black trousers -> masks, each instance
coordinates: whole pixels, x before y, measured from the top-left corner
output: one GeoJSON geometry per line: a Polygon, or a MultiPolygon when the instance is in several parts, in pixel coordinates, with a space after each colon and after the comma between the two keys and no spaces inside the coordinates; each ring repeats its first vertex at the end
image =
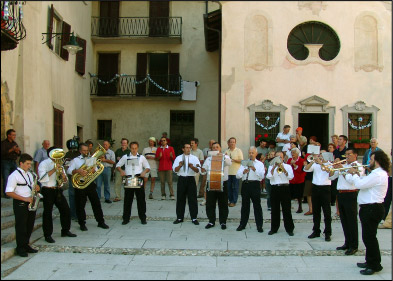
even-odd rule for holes
{"type": "Polygon", "coordinates": [[[228,192],[227,181],[224,181],[223,190],[223,192],[215,191],[207,191],[206,196],[206,212],[210,223],[215,224],[216,218],[216,203],[218,200],[219,216],[219,220],[220,224],[226,224],[229,212],[228,203],[228,192]]]}
{"type": "Polygon", "coordinates": [[[345,242],[344,244],[353,249],[358,249],[358,218],[357,220],[358,213],[357,198],[358,192],[349,192],[347,193],[338,193],[338,205],[340,214],[340,218],[345,238],[345,242]]]}
{"type": "Polygon", "coordinates": [[[103,213],[100,201],[96,189],[96,185],[93,181],[89,186],[84,189],[79,189],[75,188],[75,195],[76,209],[78,220],[79,225],[86,225],[86,215],[85,208],[88,197],[91,204],[95,218],[98,223],[104,223],[104,218],[103,213]]]}
{"type": "Polygon", "coordinates": [[[123,221],[129,221],[131,217],[131,211],[134,197],[134,193],[135,194],[137,202],[138,215],[141,221],[147,220],[146,219],[146,209],[145,190],[143,185],[142,187],[138,188],[124,188],[125,192],[124,195],[123,216],[123,221]]]}
{"type": "Polygon", "coordinates": [[[335,204],[338,193],[337,188],[338,179],[336,179],[331,181],[331,189],[330,187],[331,195],[331,205],[335,204]]]}
{"type": "Polygon", "coordinates": [[[257,228],[262,227],[263,225],[263,216],[261,204],[260,193],[260,181],[248,181],[250,182],[243,181],[242,184],[241,194],[242,198],[241,215],[240,225],[244,226],[248,223],[250,211],[250,201],[252,201],[254,210],[254,214],[257,228]]]}
{"type": "Polygon", "coordinates": [[[324,231],[325,235],[332,235],[332,231],[331,224],[332,220],[331,215],[331,194],[330,185],[321,186],[313,184],[312,189],[312,197],[313,219],[314,224],[313,231],[317,234],[321,233],[320,227],[321,217],[321,208],[324,214],[325,230],[324,231]]]}
{"type": "Polygon", "coordinates": [[[186,203],[186,199],[188,199],[188,202],[191,219],[196,219],[198,214],[197,191],[196,183],[194,176],[182,177],[184,176],[179,176],[178,179],[177,190],[177,194],[176,211],[177,219],[183,220],[185,211],[186,203]]]}
{"type": "Polygon", "coordinates": [[[28,207],[29,203],[22,201],[14,199],[13,202],[13,207],[15,218],[15,224],[16,242],[17,246],[16,249],[17,253],[22,253],[26,252],[26,247],[28,246],[29,242],[34,226],[36,214],[36,211],[28,211],[28,207]]]}
{"type": "Polygon", "coordinates": [[[377,237],[377,233],[378,225],[382,219],[384,215],[384,208],[383,204],[372,204],[368,205],[360,205],[360,209],[359,214],[360,219],[362,228],[362,239],[364,244],[366,248],[366,262],[369,268],[376,270],[380,270],[381,266],[381,256],[377,237]]]}
{"type": "Polygon", "coordinates": [[[70,231],[71,222],[70,209],[66,199],[63,194],[63,190],[56,188],[57,189],[47,188],[43,187],[41,192],[43,196],[43,200],[42,198],[44,208],[43,215],[43,222],[42,226],[45,237],[51,236],[53,232],[53,221],[52,214],[54,205],[57,207],[60,213],[60,219],[62,230],[61,228],[62,233],[70,231]]]}
{"type": "Polygon", "coordinates": [[[291,211],[291,196],[290,189],[289,185],[284,185],[280,186],[276,185],[272,185],[271,192],[271,231],[277,232],[280,226],[280,204],[282,210],[285,230],[292,233],[295,227],[293,221],[291,211]]]}

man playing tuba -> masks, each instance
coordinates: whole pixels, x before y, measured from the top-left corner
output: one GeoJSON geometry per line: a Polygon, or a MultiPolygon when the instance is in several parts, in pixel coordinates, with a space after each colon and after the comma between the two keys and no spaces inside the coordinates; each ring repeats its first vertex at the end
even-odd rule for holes
{"type": "Polygon", "coordinates": [[[39,178],[42,185],[43,203],[44,208],[43,215],[43,222],[42,226],[45,239],[48,243],[55,243],[55,241],[52,237],[53,229],[53,224],[52,213],[54,204],[58,209],[60,213],[61,228],[62,226],[61,235],[63,237],[74,237],[78,236],[70,232],[71,222],[70,209],[67,201],[63,194],[61,187],[68,180],[66,175],[62,166],[62,160],[65,154],[63,150],[53,147],[49,147],[47,153],[49,158],[41,162],[38,167],[39,178]]]}
{"type": "MultiPolygon", "coordinates": [[[[96,189],[96,185],[93,179],[82,189],[75,186],[75,192],[76,210],[79,224],[82,231],[87,231],[86,222],[86,215],[85,208],[86,202],[88,197],[91,203],[94,215],[99,227],[104,229],[108,229],[109,227],[105,222],[103,213],[96,189]]],[[[94,173],[95,167],[89,167],[86,162],[95,159],[88,158],[89,152],[88,146],[84,143],[79,143],[79,150],[81,155],[73,159],[71,162],[67,172],[68,174],[73,176],[77,174],[82,177],[86,177],[90,173],[94,173]],[[85,169],[81,169],[82,165],[84,167],[86,166],[89,171],[85,169]]]]}

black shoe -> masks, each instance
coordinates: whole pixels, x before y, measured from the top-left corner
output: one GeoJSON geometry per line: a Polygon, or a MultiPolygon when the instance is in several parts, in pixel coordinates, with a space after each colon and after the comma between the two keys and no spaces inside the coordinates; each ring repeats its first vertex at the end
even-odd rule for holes
{"type": "Polygon", "coordinates": [[[320,234],[318,234],[314,232],[312,234],[307,237],[310,239],[314,239],[312,238],[320,237],[320,234]]]}
{"type": "Polygon", "coordinates": [[[26,248],[26,252],[29,253],[36,253],[39,251],[35,249],[34,249],[28,245],[26,248]]]}
{"type": "Polygon", "coordinates": [[[27,252],[23,251],[25,252],[17,252],[17,254],[21,257],[28,257],[28,256],[27,252]]]}
{"type": "Polygon", "coordinates": [[[199,225],[199,223],[197,219],[193,219],[192,222],[194,225],[199,225]]]}
{"type": "Polygon", "coordinates": [[[357,263],[357,266],[360,268],[367,268],[367,266],[368,266],[366,262],[364,263],[357,263]]]}
{"type": "Polygon", "coordinates": [[[294,236],[294,234],[292,230],[291,232],[287,232],[289,236],[294,236]]]}
{"type": "Polygon", "coordinates": [[[69,231],[65,232],[63,232],[61,233],[61,237],[77,237],[77,235],[72,233],[69,231]]]}
{"type": "Polygon", "coordinates": [[[81,225],[80,228],[81,231],[88,231],[87,227],[85,225],[81,225]]]}
{"type": "Polygon", "coordinates": [[[263,233],[264,232],[262,227],[257,227],[257,231],[260,233],[263,233]]]}
{"type": "Polygon", "coordinates": [[[245,229],[245,227],[241,225],[240,224],[236,230],[237,231],[241,231],[245,229]]]}
{"type": "Polygon", "coordinates": [[[337,249],[335,250],[347,250],[350,248],[348,246],[344,244],[343,246],[335,248],[337,249]]]}
{"type": "Polygon", "coordinates": [[[102,223],[98,223],[97,227],[99,227],[105,229],[109,229],[109,226],[107,225],[103,222],[102,223]]]}
{"type": "Polygon", "coordinates": [[[178,224],[183,222],[183,219],[177,219],[172,223],[174,224],[178,224]]]}
{"type": "Polygon", "coordinates": [[[141,224],[146,225],[147,223],[146,218],[145,220],[141,220],[141,224]]]}
{"type": "Polygon", "coordinates": [[[365,269],[360,271],[360,274],[365,275],[372,275],[377,271],[372,270],[374,269],[367,268],[365,269]]]}
{"type": "Polygon", "coordinates": [[[345,253],[345,255],[353,255],[359,250],[357,249],[349,248],[345,253]]]}
{"type": "Polygon", "coordinates": [[[325,235],[325,241],[330,242],[331,240],[331,236],[329,235],[325,235]]]}
{"type": "Polygon", "coordinates": [[[46,238],[45,236],[45,241],[49,243],[55,243],[55,241],[51,236],[47,236],[46,238]]]}
{"type": "Polygon", "coordinates": [[[278,232],[274,231],[270,231],[269,230],[268,235],[272,235],[278,232]]]}
{"type": "Polygon", "coordinates": [[[122,225],[125,225],[129,223],[129,220],[123,220],[122,225]]]}
{"type": "Polygon", "coordinates": [[[227,228],[226,224],[224,222],[222,225],[221,223],[221,228],[222,230],[226,230],[227,228]]]}
{"type": "Polygon", "coordinates": [[[112,201],[108,199],[104,201],[106,202],[104,203],[112,203],[112,201]]]}
{"type": "Polygon", "coordinates": [[[209,223],[205,226],[205,229],[207,229],[211,228],[215,226],[215,224],[209,223]]]}

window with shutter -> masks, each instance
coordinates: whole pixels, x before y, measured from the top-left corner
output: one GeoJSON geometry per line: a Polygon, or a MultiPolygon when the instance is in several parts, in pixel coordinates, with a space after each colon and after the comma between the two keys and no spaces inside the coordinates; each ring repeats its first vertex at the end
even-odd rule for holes
{"type": "MultiPolygon", "coordinates": [[[[136,79],[137,81],[141,81],[142,80],[146,77],[147,73],[147,54],[145,53],[137,53],[137,66],[136,75],[137,73],[136,79]]],[[[136,86],[136,96],[146,96],[146,83],[142,83],[137,85],[136,86]]]]}
{"type": "Polygon", "coordinates": [[[55,147],[62,148],[63,146],[63,117],[64,111],[59,110],[55,108],[54,109],[54,140],[53,142],[55,147]]]}
{"type": "Polygon", "coordinates": [[[169,56],[169,90],[172,91],[176,91],[180,90],[180,86],[179,59],[179,53],[170,53],[169,56]]]}
{"type": "Polygon", "coordinates": [[[97,130],[98,134],[97,138],[98,140],[102,140],[111,139],[112,127],[112,120],[96,120],[98,121],[97,126],[97,130]]]}
{"type": "Polygon", "coordinates": [[[86,54],[86,40],[78,37],[76,39],[79,46],[81,46],[83,49],[81,51],[77,52],[76,56],[75,67],[75,71],[79,73],[79,74],[83,76],[85,73],[86,54]]]}
{"type": "Polygon", "coordinates": [[[60,53],[60,57],[66,61],[68,61],[69,56],[69,52],[65,49],[62,47],[66,45],[70,40],[71,26],[67,23],[63,21],[62,30],[63,36],[62,34],[61,42],[60,53]]]}
{"type": "Polygon", "coordinates": [[[48,10],[48,27],[47,34],[48,32],[47,39],[48,40],[47,43],[48,47],[53,50],[52,40],[53,24],[54,12],[53,3],[48,10]]]}

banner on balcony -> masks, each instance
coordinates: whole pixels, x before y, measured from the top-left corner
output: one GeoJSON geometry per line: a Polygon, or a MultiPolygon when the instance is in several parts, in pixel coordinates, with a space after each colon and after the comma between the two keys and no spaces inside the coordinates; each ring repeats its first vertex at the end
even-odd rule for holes
{"type": "MultiPolygon", "coordinates": [[[[171,91],[166,89],[161,86],[151,78],[149,74],[147,74],[146,78],[140,81],[137,81],[135,80],[131,82],[137,85],[142,84],[147,82],[147,80],[148,80],[159,89],[164,92],[171,94],[182,94],[183,92],[183,81],[180,75],[180,85],[181,89],[178,91],[171,91]]],[[[98,78],[98,83],[106,85],[106,84],[110,84],[115,82],[116,81],[121,77],[126,77],[131,75],[125,74],[115,74],[115,75],[112,79],[108,81],[104,81],[98,78]]],[[[98,77],[97,74],[93,74],[89,73],[90,77],[98,77]]]]}

